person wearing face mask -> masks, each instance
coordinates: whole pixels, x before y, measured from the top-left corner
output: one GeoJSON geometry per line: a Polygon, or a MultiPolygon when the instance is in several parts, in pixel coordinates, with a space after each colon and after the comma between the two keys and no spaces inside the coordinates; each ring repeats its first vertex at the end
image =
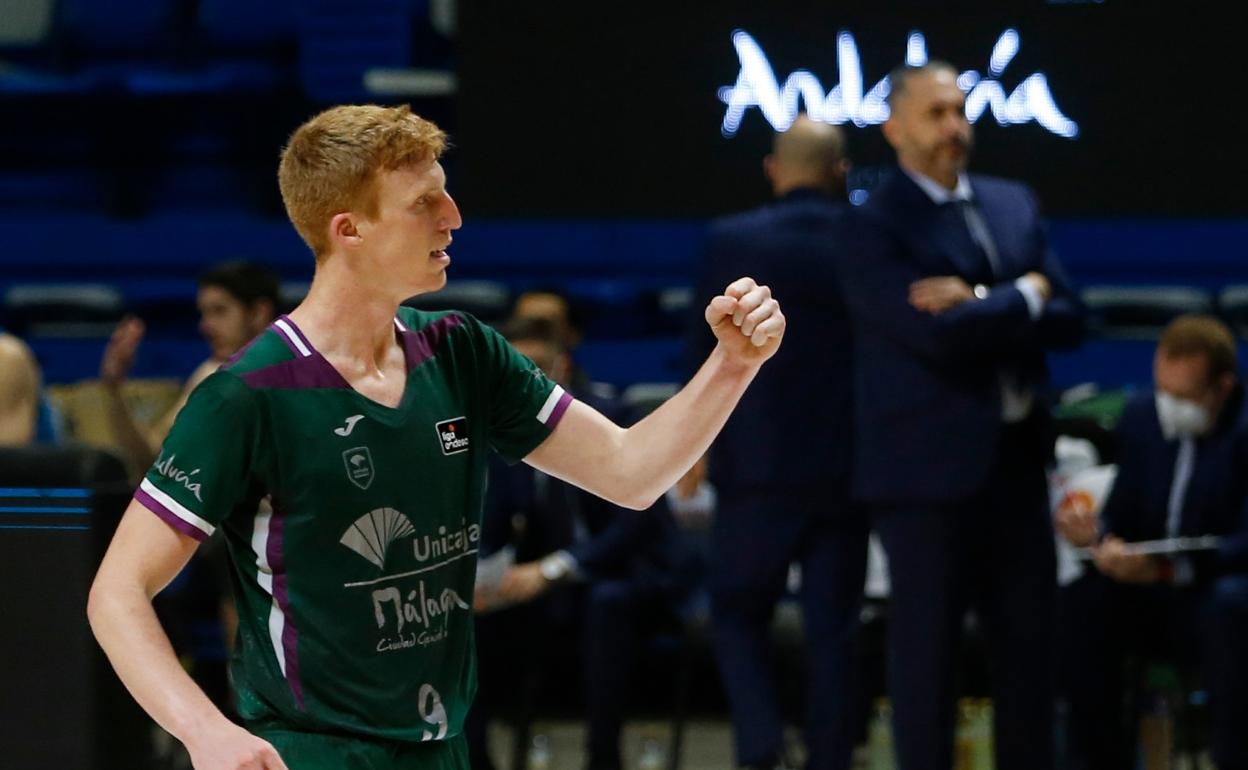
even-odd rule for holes
{"type": "Polygon", "coordinates": [[[1211,316],[1191,315],[1175,319],[1162,334],[1154,360],[1155,392],[1138,394],[1127,404],[1117,429],[1120,452],[1117,477],[1100,517],[1081,511],[1062,512],[1056,522],[1059,532],[1075,546],[1092,547],[1096,569],[1069,588],[1064,596],[1064,676],[1069,706],[1069,767],[1108,770],[1135,767],[1134,716],[1121,709],[1126,682],[1123,661],[1129,656],[1200,664],[1211,695],[1213,755],[1220,769],[1248,767],[1243,735],[1248,726],[1243,669],[1248,655],[1242,634],[1248,598],[1248,576],[1244,556],[1248,525],[1243,516],[1248,489],[1248,415],[1238,374],[1235,340],[1226,325],[1211,316]],[[1165,557],[1131,554],[1129,543],[1202,534],[1221,536],[1218,550],[1165,557]]]}

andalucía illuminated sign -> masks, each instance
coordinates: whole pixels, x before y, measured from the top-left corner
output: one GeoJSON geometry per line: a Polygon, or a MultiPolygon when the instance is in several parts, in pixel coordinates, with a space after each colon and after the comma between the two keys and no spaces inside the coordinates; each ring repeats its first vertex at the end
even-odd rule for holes
{"type": "MultiPolygon", "coordinates": [[[[719,89],[719,97],[727,106],[720,132],[726,137],[734,137],[747,111],[755,106],[776,131],[786,131],[799,114],[799,100],[811,118],[833,124],[876,125],[888,119],[889,80],[886,76],[866,91],[857,43],[851,32],[840,32],[837,41],[839,83],[827,92],[816,76],[804,68],[792,72],[780,87],[773,69],[760,45],[749,33],[739,29],[733,33],[733,41],[741,66],[735,85],[719,89]]],[[[973,124],[988,110],[1001,126],[1029,123],[1033,121],[1058,136],[1073,138],[1078,135],[1079,126],[1061,112],[1054,99],[1045,76],[1039,71],[1028,76],[1008,94],[999,80],[1020,48],[1018,30],[1006,29],[993,47],[986,76],[972,69],[961,73],[957,82],[966,94],[966,115],[973,124]]],[[[917,67],[928,62],[926,40],[921,32],[911,32],[907,42],[905,63],[917,67]]]]}

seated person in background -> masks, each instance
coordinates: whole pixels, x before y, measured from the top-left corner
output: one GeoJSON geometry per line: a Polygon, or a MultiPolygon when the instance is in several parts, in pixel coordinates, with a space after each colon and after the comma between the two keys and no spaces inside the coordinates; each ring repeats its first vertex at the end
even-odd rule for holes
{"type": "Polygon", "coordinates": [[[1069,706],[1070,767],[1112,770],[1136,767],[1133,733],[1123,722],[1124,658],[1129,655],[1187,662],[1201,661],[1205,683],[1210,688],[1213,719],[1213,755],[1220,769],[1248,768],[1248,708],[1244,708],[1244,672],[1248,651],[1242,635],[1242,618],[1248,603],[1248,578],[1242,573],[1248,526],[1243,513],[1248,492],[1248,410],[1244,406],[1244,389],[1238,378],[1235,341],[1229,329],[1214,317],[1191,315],[1174,320],[1163,332],[1154,361],[1155,393],[1139,394],[1127,405],[1118,427],[1120,453],[1118,473],[1099,520],[1085,511],[1072,509],[1058,513],[1057,528],[1074,546],[1092,546],[1096,570],[1068,588],[1064,598],[1065,670],[1069,706]],[[1221,535],[1220,549],[1166,557],[1130,553],[1129,543],[1175,537],[1221,535]],[[1227,634],[1241,633],[1237,642],[1227,634]]]}
{"type": "Polygon", "coordinates": [[[543,320],[549,323],[559,345],[571,355],[579,344],[583,336],[583,321],[581,313],[568,296],[559,290],[543,288],[530,290],[522,293],[516,298],[511,315],[511,319],[524,319],[543,320]]]}
{"type": "Polygon", "coordinates": [[[562,346],[568,361],[569,371],[567,376],[571,391],[606,400],[616,397],[614,390],[610,385],[591,381],[588,374],[575,363],[575,352],[584,337],[585,319],[582,310],[566,293],[554,288],[540,288],[524,292],[517,297],[510,318],[514,320],[523,319],[546,321],[550,324],[557,341],[562,346]]]}
{"type": "Polygon", "coordinates": [[[704,455],[678,482],[664,497],[675,519],[682,529],[694,532],[701,532],[709,529],[718,501],[718,494],[708,475],[709,464],[708,457],[704,455]]]}
{"type": "Polygon", "coordinates": [[[249,263],[237,261],[214,266],[200,276],[197,303],[200,316],[200,331],[211,348],[211,357],[196,368],[188,378],[179,401],[151,426],[139,425],[121,393],[145,331],[144,322],[131,316],[122,321],[112,335],[101,361],[100,378],[110,401],[110,419],[114,436],[132,470],[146,470],[156,459],[157,451],[178,413],[195,387],[275,320],[279,299],[279,281],[268,269],[249,263]]]}
{"type": "MultiPolygon", "coordinates": [[[[513,547],[516,558],[493,587],[479,580],[476,599],[479,664],[480,688],[470,721],[470,753],[475,768],[490,767],[484,748],[484,732],[488,711],[512,682],[504,681],[520,660],[542,672],[547,682],[558,682],[560,673],[575,679],[576,669],[556,670],[558,662],[579,653],[581,682],[588,719],[587,752],[589,770],[620,769],[620,733],[636,670],[632,664],[644,635],[658,629],[679,627],[679,612],[691,578],[682,542],[662,499],[647,511],[625,511],[522,463],[509,466],[493,455],[483,519],[482,554],[513,547]],[[570,637],[578,640],[574,650],[550,650],[553,639],[570,637]]],[[[551,379],[566,385],[571,363],[555,330],[548,322],[514,319],[501,330],[515,348],[532,359],[551,379]]],[[[533,668],[520,675],[535,684],[533,668]]]]}
{"type": "Polygon", "coordinates": [[[35,441],[40,417],[41,400],[40,396],[41,376],[39,368],[29,348],[18,338],[0,331],[0,446],[13,447],[25,446],[35,441]]]}
{"type": "Polygon", "coordinates": [[[0,446],[23,446],[33,443],[59,445],[63,439],[63,417],[42,391],[42,374],[39,364],[29,347],[18,337],[8,333],[0,326],[0,446]]]}

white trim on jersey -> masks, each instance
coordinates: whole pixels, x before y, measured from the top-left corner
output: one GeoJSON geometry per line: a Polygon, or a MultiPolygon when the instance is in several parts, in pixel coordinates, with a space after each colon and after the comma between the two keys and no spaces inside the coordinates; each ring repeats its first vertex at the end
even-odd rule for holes
{"type": "Polygon", "coordinates": [[[269,506],[263,504],[255,519],[251,545],[256,556],[257,574],[257,583],[271,596],[271,605],[268,621],[270,639],[281,673],[286,676],[286,663],[283,636],[285,624],[285,616],[280,607],[274,592],[272,569],[268,561],[267,550],[270,532],[270,524],[273,514],[269,506]]]}
{"type": "Polygon", "coordinates": [[[546,424],[566,391],[561,386],[556,385],[541,408],[537,415],[537,420],[543,424],[546,424]]]}
{"type": "Polygon", "coordinates": [[[311,351],[289,324],[283,319],[279,319],[274,322],[274,326],[282,333],[299,352],[303,357],[307,357],[311,356],[311,351]]]}
{"type": "Polygon", "coordinates": [[[168,494],[151,483],[148,479],[144,478],[140,484],[140,488],[177,517],[209,536],[215,531],[215,527],[210,523],[185,507],[168,494]]]}
{"type": "Polygon", "coordinates": [[[396,326],[400,332],[407,332],[408,330],[401,322],[397,317],[393,320],[396,326]]]}

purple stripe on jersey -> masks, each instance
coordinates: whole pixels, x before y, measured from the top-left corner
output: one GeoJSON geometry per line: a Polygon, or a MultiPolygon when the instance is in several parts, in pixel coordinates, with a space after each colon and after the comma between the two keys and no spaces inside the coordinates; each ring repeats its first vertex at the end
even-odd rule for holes
{"type": "Polygon", "coordinates": [[[463,324],[465,319],[457,314],[448,314],[416,332],[410,330],[399,332],[404,346],[408,369],[410,371],[433,357],[451,330],[463,324]]]}
{"type": "Polygon", "coordinates": [[[309,357],[293,359],[242,374],[241,378],[251,388],[295,389],[308,388],[350,388],[348,384],[337,370],[318,354],[309,357]]]}
{"type": "Polygon", "coordinates": [[[565,391],[559,399],[549,418],[545,423],[548,428],[553,430],[555,428],[574,399],[573,396],[565,391]]]}
{"type": "Polygon", "coordinates": [[[277,499],[272,499],[273,512],[269,526],[269,536],[266,546],[266,557],[273,576],[273,597],[284,617],[282,633],[282,642],[286,668],[286,677],[298,708],[304,709],[303,689],[300,673],[297,649],[298,633],[291,613],[283,549],[285,518],[285,512],[279,505],[277,499]]]}
{"type": "Polygon", "coordinates": [[[145,491],[137,488],[133,498],[160,518],[167,524],[176,530],[191,537],[200,542],[206,541],[209,535],[178,516],[145,491]]]}

